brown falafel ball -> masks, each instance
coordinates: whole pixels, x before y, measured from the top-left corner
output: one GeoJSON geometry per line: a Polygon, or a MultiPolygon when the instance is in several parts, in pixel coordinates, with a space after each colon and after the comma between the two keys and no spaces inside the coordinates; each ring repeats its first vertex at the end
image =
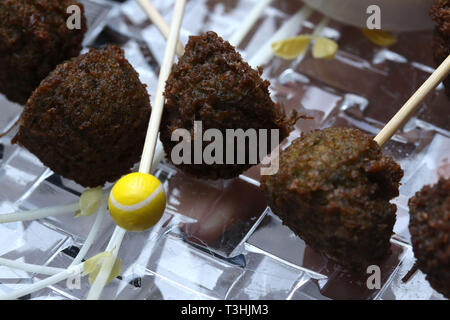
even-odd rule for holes
{"type": "Polygon", "coordinates": [[[412,198],[409,200],[410,216],[410,221],[409,228],[411,235],[412,244],[419,269],[426,274],[426,278],[434,289],[443,294],[446,298],[450,298],[450,179],[445,179],[441,178],[438,183],[433,186],[426,186],[412,198]]]}
{"type": "MultiPolygon", "coordinates": [[[[437,67],[447,58],[450,53],[450,0],[436,0],[430,9],[430,16],[437,24],[434,31],[433,37],[432,48],[434,60],[437,67]]],[[[445,87],[445,91],[448,96],[450,96],[450,77],[447,77],[443,82],[445,87]]]]}
{"type": "Polygon", "coordinates": [[[87,28],[83,6],[75,0],[30,0],[26,1],[8,0],[1,0],[0,6],[0,92],[5,94],[9,100],[22,104],[26,103],[32,92],[47,75],[60,63],[79,54],[83,38],[87,28]],[[66,10],[70,5],[77,5],[81,10],[81,29],[69,30],[66,23],[70,15],[66,10]]]}
{"type": "Polygon", "coordinates": [[[316,130],[293,141],[291,145],[280,153],[279,171],[275,174],[262,177],[261,186],[266,195],[269,205],[275,214],[281,218],[284,224],[305,241],[309,246],[349,269],[360,271],[369,265],[378,263],[390,253],[390,239],[395,221],[396,206],[388,202],[398,194],[399,182],[403,174],[402,169],[391,159],[382,155],[380,147],[371,137],[356,129],[344,128],[329,128],[322,130],[316,130]]]}
{"type": "Polygon", "coordinates": [[[431,6],[429,14],[433,21],[437,22],[437,27],[438,31],[448,35],[450,34],[450,1],[448,0],[435,0],[432,6],[431,6]]]}
{"type": "MultiPolygon", "coordinates": [[[[185,53],[174,67],[166,85],[165,94],[166,102],[162,119],[160,135],[166,154],[170,161],[172,149],[179,143],[171,140],[172,132],[178,129],[185,129],[189,131],[194,142],[194,121],[201,121],[203,131],[210,129],[218,129],[226,137],[226,129],[255,129],[257,133],[259,129],[278,129],[280,139],[284,139],[290,131],[290,126],[295,120],[287,119],[282,109],[271,100],[268,88],[270,83],[261,79],[262,70],[254,70],[245,62],[235,48],[221,38],[214,31],[198,36],[191,36],[186,47],[185,53]]],[[[192,159],[191,164],[182,163],[176,166],[184,171],[200,178],[211,179],[225,179],[234,178],[252,166],[248,158],[249,143],[246,143],[246,159],[244,164],[226,164],[227,147],[225,138],[223,148],[224,152],[222,164],[194,164],[194,150],[192,142],[192,159]]],[[[203,149],[208,143],[203,143],[203,149]]]]}
{"type": "Polygon", "coordinates": [[[72,180],[86,187],[94,187],[102,185],[108,181],[113,181],[129,171],[133,164],[139,161],[143,146],[151,110],[148,93],[145,86],[140,81],[137,73],[125,58],[122,50],[114,45],[103,49],[92,49],[87,53],[61,64],[45,78],[29,99],[20,119],[20,129],[14,140],[35,154],[42,162],[56,173],[72,180]]]}

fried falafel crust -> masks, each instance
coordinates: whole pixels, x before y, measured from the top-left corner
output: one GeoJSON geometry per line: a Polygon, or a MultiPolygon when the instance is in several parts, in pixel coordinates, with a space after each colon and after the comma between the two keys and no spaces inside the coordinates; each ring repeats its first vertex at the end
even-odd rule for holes
{"type": "Polygon", "coordinates": [[[438,183],[432,186],[426,186],[420,191],[416,193],[414,197],[409,200],[410,216],[410,221],[409,228],[411,235],[412,244],[419,269],[426,274],[426,278],[434,289],[443,294],[446,298],[450,298],[450,179],[445,179],[441,178],[438,183]]]}
{"type": "Polygon", "coordinates": [[[5,94],[9,100],[24,105],[34,90],[40,83],[58,64],[79,54],[87,26],[83,6],[75,0],[30,0],[26,1],[8,0],[1,0],[0,6],[0,92],[5,94]],[[81,29],[70,30],[67,26],[67,19],[71,15],[65,11],[72,5],[77,5],[81,10],[81,29]]]}
{"type": "MultiPolygon", "coordinates": [[[[191,36],[187,44],[185,53],[174,67],[166,85],[165,94],[166,101],[161,124],[161,140],[170,162],[171,151],[178,142],[171,141],[172,132],[178,129],[186,129],[190,131],[192,139],[194,139],[194,121],[202,121],[203,131],[213,128],[220,130],[225,138],[226,129],[257,129],[278,129],[281,141],[289,134],[290,128],[296,119],[287,119],[281,107],[273,102],[270,97],[269,88],[270,83],[261,79],[262,69],[254,70],[246,63],[232,45],[222,39],[215,33],[211,31],[199,36],[191,36]]],[[[196,164],[182,164],[177,166],[182,170],[198,178],[213,179],[226,179],[233,178],[252,166],[252,164],[214,164],[210,165],[196,164]]],[[[224,155],[228,151],[224,143],[224,155]]],[[[248,144],[246,151],[248,153],[248,144]]]]}
{"type": "Polygon", "coordinates": [[[430,9],[429,13],[432,20],[436,22],[438,31],[446,35],[450,35],[450,0],[435,0],[433,4],[430,9]]]}
{"type": "Polygon", "coordinates": [[[73,180],[85,187],[94,187],[103,185],[107,181],[114,181],[129,171],[133,164],[139,161],[143,146],[151,110],[147,89],[140,81],[137,73],[125,58],[122,50],[114,45],[103,49],[92,49],[85,54],[59,65],[39,86],[28,101],[20,120],[20,129],[13,141],[25,147],[39,158],[42,162],[56,173],[73,180]]]}
{"type": "Polygon", "coordinates": [[[369,265],[378,263],[390,253],[390,239],[395,221],[396,206],[388,201],[398,195],[399,182],[403,174],[402,168],[390,158],[383,156],[379,147],[373,138],[356,129],[344,128],[328,128],[323,130],[316,130],[293,141],[291,145],[280,153],[279,171],[274,175],[262,176],[261,187],[267,197],[269,205],[275,214],[281,218],[283,223],[315,250],[324,254],[333,260],[353,271],[360,271],[369,265]]]}
{"type": "MultiPolygon", "coordinates": [[[[433,35],[432,49],[434,61],[437,67],[447,58],[450,53],[450,0],[436,0],[433,4],[430,9],[430,16],[432,20],[436,22],[436,26],[433,35]]],[[[444,81],[445,90],[446,94],[450,97],[450,77],[447,77],[444,81]]]]}

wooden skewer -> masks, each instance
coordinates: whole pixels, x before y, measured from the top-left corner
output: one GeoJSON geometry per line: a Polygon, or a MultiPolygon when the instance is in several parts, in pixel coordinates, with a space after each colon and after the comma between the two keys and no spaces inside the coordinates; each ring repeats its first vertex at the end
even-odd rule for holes
{"type": "Polygon", "coordinates": [[[445,60],[433,73],[396,114],[377,135],[374,140],[381,146],[391,138],[395,133],[399,129],[405,124],[421,104],[427,95],[437,87],[439,83],[443,81],[450,71],[450,54],[445,60]]]}
{"type": "MultiPolygon", "coordinates": [[[[166,39],[169,37],[170,31],[169,27],[157,9],[153,5],[150,0],[136,0],[136,1],[147,15],[150,20],[158,29],[166,39]]],[[[178,56],[182,56],[184,53],[184,48],[181,42],[177,41],[176,52],[178,56]]]]}
{"type": "Polygon", "coordinates": [[[270,5],[273,0],[259,0],[253,10],[249,13],[244,22],[239,27],[237,31],[230,37],[229,42],[234,46],[238,48],[242,41],[251,29],[261,16],[265,9],[270,5]]]}
{"type": "Polygon", "coordinates": [[[177,0],[175,6],[169,35],[164,56],[164,58],[159,76],[154,106],[153,106],[150,120],[145,143],[139,169],[139,172],[148,173],[150,172],[156,145],[163,110],[164,102],[163,92],[164,92],[166,82],[170,74],[175,54],[176,46],[178,41],[179,31],[181,26],[186,0],[177,0]]]}
{"type": "MultiPolygon", "coordinates": [[[[154,155],[164,103],[163,93],[166,81],[171,71],[172,65],[174,58],[180,28],[183,17],[186,0],[176,0],[173,16],[168,39],[166,46],[164,57],[159,77],[154,106],[152,111],[143,152],[139,170],[139,172],[148,173],[150,172],[154,155]]],[[[99,298],[113,267],[115,262],[115,258],[117,255],[126,232],[125,230],[117,226],[108,244],[106,251],[112,251],[113,256],[103,262],[97,277],[92,285],[87,297],[88,300],[95,300],[99,298]]]]}
{"type": "MultiPolygon", "coordinates": [[[[229,41],[233,46],[238,47],[242,41],[260,17],[265,9],[274,1],[272,0],[263,0],[259,1],[246,18],[242,26],[240,26],[236,32],[230,37],[229,41]]],[[[150,0],[136,0],[136,1],[147,15],[148,17],[158,29],[167,40],[170,31],[169,27],[157,9],[153,5],[150,0]]],[[[176,51],[178,56],[182,56],[184,53],[184,47],[181,42],[178,42],[176,51]]]]}

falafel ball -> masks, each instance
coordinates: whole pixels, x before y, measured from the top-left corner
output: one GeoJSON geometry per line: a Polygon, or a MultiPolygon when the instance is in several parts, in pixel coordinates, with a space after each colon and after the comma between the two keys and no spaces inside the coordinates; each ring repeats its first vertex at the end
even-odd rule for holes
{"type": "Polygon", "coordinates": [[[45,78],[29,99],[20,119],[20,128],[13,141],[25,147],[39,158],[42,162],[56,173],[73,180],[85,187],[94,187],[103,185],[107,181],[114,181],[129,171],[134,164],[139,161],[143,146],[151,110],[148,93],[145,86],[140,81],[137,73],[125,58],[122,50],[115,46],[109,46],[103,49],[92,49],[87,53],[61,64],[45,78]]]}
{"type": "Polygon", "coordinates": [[[24,105],[32,92],[39,84],[58,64],[79,54],[83,38],[87,28],[83,6],[75,0],[30,0],[26,1],[8,0],[1,0],[0,6],[0,92],[6,95],[9,100],[24,105]],[[66,12],[67,8],[72,5],[77,5],[81,10],[81,28],[70,30],[67,26],[67,21],[71,14],[66,12]]]}
{"type": "Polygon", "coordinates": [[[369,265],[378,263],[390,253],[390,239],[396,218],[396,206],[388,202],[398,195],[399,182],[403,175],[402,168],[390,158],[383,156],[380,148],[373,138],[356,129],[334,127],[321,130],[316,130],[293,141],[291,145],[280,153],[279,170],[276,174],[262,176],[261,187],[266,195],[269,205],[275,214],[281,218],[284,224],[305,241],[309,246],[352,271],[360,271],[369,265]]]}
{"type": "MultiPolygon", "coordinates": [[[[433,55],[436,66],[438,66],[447,58],[450,53],[450,0],[435,0],[435,1],[430,9],[430,15],[432,20],[436,22],[436,26],[434,30],[432,46],[433,55]]],[[[443,81],[445,88],[445,92],[450,98],[450,77],[448,77],[443,81]]]]}
{"type": "MultiPolygon", "coordinates": [[[[284,139],[289,133],[290,127],[295,121],[295,115],[288,119],[281,108],[271,100],[268,88],[270,83],[261,79],[262,69],[254,70],[246,63],[232,45],[222,39],[215,33],[211,31],[199,36],[191,36],[185,50],[185,53],[174,67],[166,85],[165,94],[166,101],[162,118],[160,135],[166,154],[171,162],[171,153],[177,142],[171,140],[172,134],[176,129],[187,129],[190,133],[191,141],[195,141],[194,128],[194,121],[201,121],[203,131],[210,129],[218,129],[225,138],[227,129],[255,129],[258,134],[260,129],[278,129],[280,140],[284,139]]],[[[206,179],[225,179],[234,178],[252,166],[249,156],[249,142],[245,147],[245,160],[243,164],[238,164],[236,152],[234,164],[227,164],[225,154],[234,152],[228,148],[224,137],[222,164],[217,162],[209,165],[194,163],[194,143],[191,144],[191,163],[177,164],[178,168],[194,176],[206,179]]],[[[209,144],[204,142],[202,151],[209,144]]],[[[270,146],[266,149],[271,152],[270,146]]]]}
{"type": "Polygon", "coordinates": [[[446,298],[450,298],[450,179],[445,179],[441,178],[438,183],[433,186],[426,186],[412,198],[409,200],[410,216],[410,222],[409,227],[413,248],[419,269],[426,274],[426,278],[434,289],[443,294],[446,298]]]}

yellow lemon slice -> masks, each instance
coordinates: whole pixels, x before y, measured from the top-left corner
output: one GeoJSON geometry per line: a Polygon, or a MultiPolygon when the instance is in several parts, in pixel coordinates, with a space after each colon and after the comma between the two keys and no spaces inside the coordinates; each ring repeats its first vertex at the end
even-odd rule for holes
{"type": "Polygon", "coordinates": [[[302,35],[295,37],[286,39],[276,42],[272,44],[272,48],[276,56],[280,57],[287,60],[292,60],[298,57],[302,54],[308,49],[311,39],[311,35],[302,35]]]}
{"type": "Polygon", "coordinates": [[[397,40],[392,34],[386,31],[374,29],[373,30],[369,29],[362,29],[363,34],[372,42],[377,45],[385,47],[395,44],[397,40]]]}
{"type": "Polygon", "coordinates": [[[137,172],[129,174],[121,178],[114,186],[110,194],[108,203],[111,216],[115,223],[121,227],[129,231],[144,231],[156,224],[160,219],[164,212],[166,204],[166,198],[162,184],[158,179],[151,175],[137,172]]]}
{"type": "Polygon", "coordinates": [[[315,38],[313,47],[312,52],[313,57],[317,59],[332,59],[336,53],[338,49],[338,44],[334,41],[330,39],[322,37],[318,37],[316,38],[315,38]]]}

